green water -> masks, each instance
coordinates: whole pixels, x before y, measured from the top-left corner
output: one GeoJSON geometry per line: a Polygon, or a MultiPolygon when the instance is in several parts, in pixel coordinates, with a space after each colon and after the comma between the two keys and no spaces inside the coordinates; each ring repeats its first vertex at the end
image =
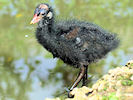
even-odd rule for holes
{"type": "MultiPolygon", "coordinates": [[[[33,13],[36,5],[42,2],[42,0],[0,0],[0,100],[43,100],[48,97],[65,96],[66,92],[64,92],[66,88],[71,86],[75,79],[79,69],[72,68],[65,64],[61,61],[57,59],[53,59],[51,54],[44,50],[37,42],[34,35],[36,25],[31,25],[29,24],[33,16],[33,13]]],[[[108,30],[117,34],[121,41],[120,46],[113,52],[108,54],[106,58],[103,59],[99,62],[95,64],[90,64],[88,73],[90,76],[90,85],[93,83],[109,70],[109,69],[117,66],[118,65],[124,65],[128,60],[133,59],[133,38],[132,40],[133,34],[133,0],[107,0],[109,1],[103,0],[45,0],[43,2],[48,2],[55,10],[56,15],[58,19],[62,19],[66,20],[67,19],[76,18],[82,20],[90,21],[99,25],[103,27],[108,30]]]]}

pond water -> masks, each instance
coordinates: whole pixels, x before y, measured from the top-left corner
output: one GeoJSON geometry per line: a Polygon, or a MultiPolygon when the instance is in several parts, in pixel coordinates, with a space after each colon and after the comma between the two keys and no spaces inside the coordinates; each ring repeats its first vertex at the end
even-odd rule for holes
{"type": "MultiPolygon", "coordinates": [[[[1,21],[0,28],[0,100],[43,100],[46,98],[50,98],[58,96],[62,96],[67,97],[65,90],[71,86],[78,73],[79,70],[65,64],[60,60],[56,58],[52,58],[52,54],[43,49],[37,42],[34,35],[36,25],[28,25],[33,16],[33,12],[35,8],[35,6],[39,3],[43,1],[39,0],[33,0],[32,2],[29,0],[19,0],[21,1],[13,0],[1,0],[0,15],[0,23],[1,21]]],[[[130,1],[125,2],[115,1],[110,0],[107,2],[100,0],[103,2],[92,0],[82,0],[84,1],[78,0],[67,0],[69,1],[61,0],[56,1],[54,0],[49,0],[51,1],[46,0],[47,3],[51,4],[54,9],[58,19],[63,19],[65,20],[74,17],[81,20],[91,21],[113,32],[117,33],[121,41],[120,46],[114,51],[108,54],[105,58],[94,64],[89,65],[88,74],[89,78],[90,86],[98,80],[102,75],[107,73],[109,69],[119,66],[125,65],[127,61],[133,59],[133,45],[132,47],[133,39],[132,40],[133,34],[132,35],[133,30],[132,28],[133,22],[133,2],[129,0],[130,1]]]]}

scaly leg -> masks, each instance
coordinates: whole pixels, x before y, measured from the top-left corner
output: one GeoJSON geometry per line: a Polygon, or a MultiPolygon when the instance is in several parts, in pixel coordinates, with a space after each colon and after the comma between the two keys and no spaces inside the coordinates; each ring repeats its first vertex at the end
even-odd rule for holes
{"type": "Polygon", "coordinates": [[[85,66],[85,74],[83,78],[83,82],[82,86],[87,86],[88,82],[88,66],[89,65],[85,66]]]}
{"type": "Polygon", "coordinates": [[[70,94],[70,93],[78,84],[83,78],[85,74],[85,68],[86,70],[85,66],[82,66],[80,69],[79,75],[78,76],[74,83],[70,89],[70,91],[68,94],[69,99],[70,98],[74,97],[74,96],[70,94]]]}

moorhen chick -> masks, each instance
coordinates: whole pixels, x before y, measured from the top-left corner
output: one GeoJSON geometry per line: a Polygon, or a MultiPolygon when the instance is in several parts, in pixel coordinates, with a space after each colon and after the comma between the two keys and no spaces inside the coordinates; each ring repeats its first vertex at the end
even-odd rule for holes
{"type": "MultiPolygon", "coordinates": [[[[39,43],[46,49],[53,54],[53,57],[55,57],[59,58],[65,62],[63,63],[66,63],[70,65],[77,67],[75,68],[80,68],[80,71],[78,76],[74,83],[70,89],[71,92],[78,84],[82,79],[83,81],[83,85],[86,85],[88,65],[93,62],[97,61],[97,60],[102,58],[109,52],[119,46],[119,41],[115,34],[113,34],[92,23],[83,21],[75,20],[76,19],[71,20],[61,21],[55,21],[54,17],[54,13],[52,7],[45,3],[40,3],[36,8],[34,12],[34,16],[31,22],[31,24],[38,23],[38,26],[36,30],[36,37],[39,43]]],[[[70,93],[68,93],[69,95],[67,96],[71,97],[70,93]]]]}

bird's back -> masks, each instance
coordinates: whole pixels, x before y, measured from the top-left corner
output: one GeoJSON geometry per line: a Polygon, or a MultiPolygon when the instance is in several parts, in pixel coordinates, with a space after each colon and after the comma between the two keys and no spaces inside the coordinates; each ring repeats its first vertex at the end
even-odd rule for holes
{"type": "Polygon", "coordinates": [[[95,61],[103,57],[110,51],[114,49],[118,46],[119,42],[119,41],[116,36],[116,35],[111,33],[96,25],[92,23],[79,21],[74,20],[71,20],[67,21],[63,21],[56,24],[57,32],[57,41],[58,41],[60,45],[59,44],[60,49],[58,49],[58,54],[57,56],[59,57],[65,62],[70,64],[73,63],[72,65],[78,65],[79,63],[83,63],[87,65],[90,63],[95,61]]]}

